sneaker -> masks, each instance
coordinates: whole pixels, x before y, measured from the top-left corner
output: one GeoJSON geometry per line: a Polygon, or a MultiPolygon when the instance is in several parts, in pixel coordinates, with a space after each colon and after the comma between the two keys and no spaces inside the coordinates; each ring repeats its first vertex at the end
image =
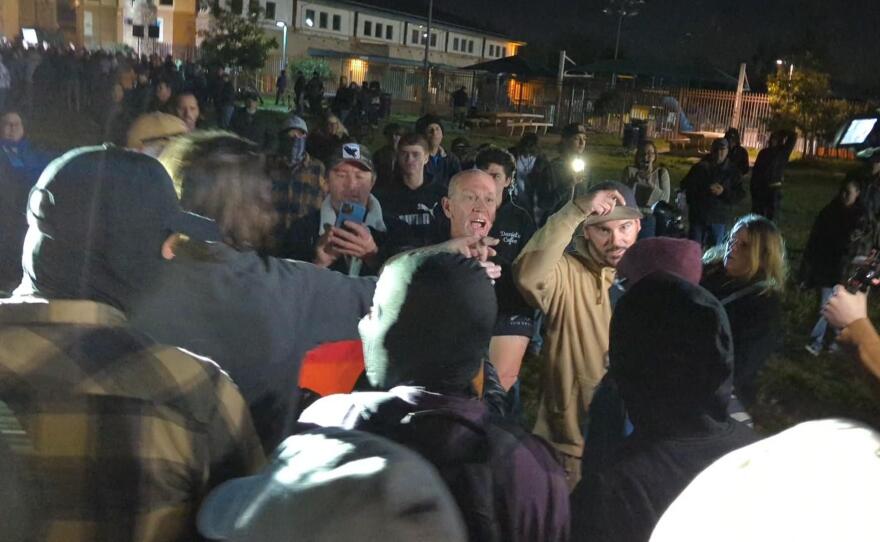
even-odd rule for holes
{"type": "Polygon", "coordinates": [[[815,357],[818,357],[821,353],[821,349],[817,348],[811,344],[809,344],[805,346],[805,350],[815,357]]]}

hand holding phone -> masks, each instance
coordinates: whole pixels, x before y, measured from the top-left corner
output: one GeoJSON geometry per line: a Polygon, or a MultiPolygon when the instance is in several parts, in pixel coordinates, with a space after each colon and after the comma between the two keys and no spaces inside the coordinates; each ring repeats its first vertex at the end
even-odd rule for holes
{"type": "Polygon", "coordinates": [[[360,224],[364,223],[367,211],[366,207],[354,202],[343,202],[337,215],[335,226],[336,227],[341,229],[346,221],[354,222],[360,224]]]}

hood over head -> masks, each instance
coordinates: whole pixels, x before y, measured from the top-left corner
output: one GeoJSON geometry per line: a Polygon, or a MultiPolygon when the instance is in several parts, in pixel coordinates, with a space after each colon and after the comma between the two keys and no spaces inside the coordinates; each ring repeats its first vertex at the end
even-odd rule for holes
{"type": "Polygon", "coordinates": [[[59,299],[86,299],[106,303],[127,312],[138,295],[146,290],[159,271],[162,244],[172,232],[181,232],[202,240],[216,240],[216,226],[212,221],[181,211],[172,181],[163,166],[155,159],[140,153],[103,146],[82,148],[69,152],[49,165],[30,194],[27,217],[29,227],[21,260],[25,275],[16,294],[59,299]]]}
{"type": "Polygon", "coordinates": [[[670,273],[655,272],[639,280],[618,302],[611,322],[610,335],[610,368],[637,431],[656,433],[674,432],[688,427],[687,421],[709,418],[719,421],[727,420],[726,407],[730,397],[729,387],[725,383],[731,373],[733,349],[730,327],[724,308],[713,295],[701,287],[670,273]]]}

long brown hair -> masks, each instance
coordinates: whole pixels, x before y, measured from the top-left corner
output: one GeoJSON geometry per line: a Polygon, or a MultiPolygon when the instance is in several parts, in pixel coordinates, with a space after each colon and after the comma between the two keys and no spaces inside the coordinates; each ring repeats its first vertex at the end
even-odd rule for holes
{"type": "Polygon", "coordinates": [[[725,253],[730,250],[730,246],[734,241],[738,232],[743,231],[748,235],[748,246],[745,254],[749,265],[747,274],[743,278],[749,281],[761,281],[766,282],[767,286],[764,291],[782,291],[785,286],[787,271],[785,245],[781,232],[776,224],[770,220],[762,216],[754,214],[748,214],[738,219],[731,231],[723,250],[709,250],[704,258],[704,263],[714,263],[722,261],[725,253]]]}
{"type": "Polygon", "coordinates": [[[171,176],[184,209],[211,218],[217,222],[222,232],[225,243],[239,250],[262,250],[268,248],[271,241],[271,234],[277,221],[277,214],[273,205],[270,180],[266,172],[265,159],[255,144],[229,132],[211,131],[193,133],[176,139],[166,146],[159,159],[171,176]]]}

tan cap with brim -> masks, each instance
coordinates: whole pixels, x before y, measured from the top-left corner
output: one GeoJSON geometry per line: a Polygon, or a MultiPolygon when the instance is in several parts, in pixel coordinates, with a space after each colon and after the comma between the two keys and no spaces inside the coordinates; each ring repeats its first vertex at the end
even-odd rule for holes
{"type": "Polygon", "coordinates": [[[588,189],[587,194],[593,194],[600,191],[615,190],[622,195],[627,205],[617,205],[608,215],[590,215],[584,221],[584,225],[588,226],[616,220],[625,220],[642,219],[644,216],[639,209],[633,191],[628,187],[620,182],[612,181],[607,181],[596,184],[588,189]]]}

